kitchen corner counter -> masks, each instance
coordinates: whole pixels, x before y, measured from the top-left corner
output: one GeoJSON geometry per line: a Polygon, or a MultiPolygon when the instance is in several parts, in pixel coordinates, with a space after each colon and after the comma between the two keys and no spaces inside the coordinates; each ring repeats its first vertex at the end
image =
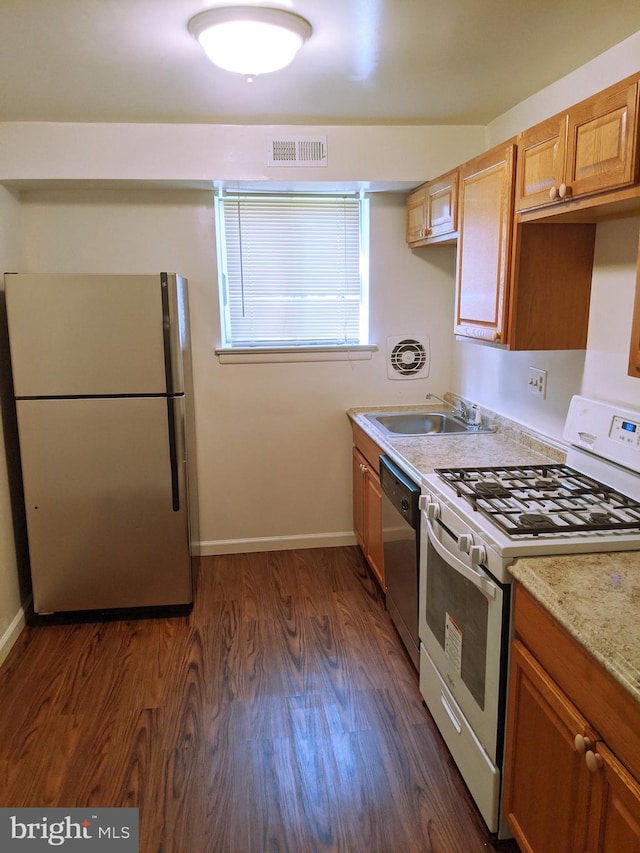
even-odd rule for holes
{"type": "Polygon", "coordinates": [[[535,600],[590,653],[616,681],[640,703],[640,551],[518,558],[509,570],[535,600]]]}
{"type": "Polygon", "coordinates": [[[543,464],[550,461],[564,463],[566,455],[560,448],[546,443],[543,439],[492,413],[490,423],[497,431],[490,433],[477,433],[396,437],[384,434],[367,418],[366,414],[385,411],[435,411],[433,406],[407,406],[352,408],[346,414],[355,423],[387,453],[402,468],[419,482],[423,476],[432,472],[434,468],[466,466],[494,466],[528,464],[543,464]]]}
{"type": "MultiPolygon", "coordinates": [[[[512,575],[550,615],[572,635],[635,700],[640,703],[640,551],[614,552],[527,557],[518,558],[509,568],[512,575]]],[[[347,416],[370,436],[400,466],[418,481],[438,467],[510,465],[566,461],[563,449],[515,423],[491,413],[482,413],[497,432],[441,436],[394,437],[383,434],[364,416],[374,411],[433,410],[433,406],[350,408],[347,416]]]]}

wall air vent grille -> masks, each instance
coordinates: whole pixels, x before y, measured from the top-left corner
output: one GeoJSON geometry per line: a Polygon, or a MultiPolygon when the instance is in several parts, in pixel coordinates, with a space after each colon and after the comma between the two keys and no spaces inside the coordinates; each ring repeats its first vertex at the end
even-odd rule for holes
{"type": "Polygon", "coordinates": [[[388,378],[394,380],[427,378],[429,374],[430,363],[429,338],[419,338],[408,336],[391,337],[387,339],[387,349],[388,355],[387,370],[388,378]]]}
{"type": "Polygon", "coordinates": [[[325,135],[316,137],[307,137],[273,138],[268,141],[267,161],[269,166],[290,167],[318,166],[327,167],[327,139],[325,135]]]}

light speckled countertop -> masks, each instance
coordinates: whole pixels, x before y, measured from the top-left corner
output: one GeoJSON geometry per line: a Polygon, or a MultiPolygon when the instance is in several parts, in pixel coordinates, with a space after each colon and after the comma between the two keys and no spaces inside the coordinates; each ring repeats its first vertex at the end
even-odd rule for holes
{"type": "Polygon", "coordinates": [[[599,661],[614,678],[640,702],[640,552],[626,552],[521,558],[515,561],[511,569],[512,574],[549,613],[599,661]]]}
{"type": "Polygon", "coordinates": [[[372,412],[395,411],[437,411],[443,407],[433,406],[410,406],[354,408],[347,411],[350,419],[361,427],[369,436],[405,470],[418,481],[438,467],[509,465],[544,463],[549,461],[564,462],[567,455],[561,448],[510,421],[499,417],[493,413],[484,420],[497,430],[491,433],[475,433],[402,437],[387,436],[365,417],[372,412]]]}
{"type": "MultiPolygon", "coordinates": [[[[550,614],[583,645],[636,700],[640,703],[640,551],[519,558],[510,568],[511,573],[550,614]]],[[[483,411],[488,421],[498,430],[494,433],[393,438],[382,433],[363,415],[375,411],[426,410],[435,406],[351,408],[347,414],[402,467],[417,480],[437,467],[522,464],[548,461],[565,462],[565,455],[561,446],[548,441],[515,423],[483,411]]]]}

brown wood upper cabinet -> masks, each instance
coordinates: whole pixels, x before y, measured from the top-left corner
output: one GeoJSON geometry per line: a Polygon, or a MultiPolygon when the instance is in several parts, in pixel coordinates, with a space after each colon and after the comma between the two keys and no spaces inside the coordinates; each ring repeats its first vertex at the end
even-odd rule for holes
{"type": "Polygon", "coordinates": [[[509,282],[511,237],[513,225],[513,178],[515,162],[515,145],[507,144],[495,148],[477,157],[460,167],[460,228],[457,258],[455,333],[474,339],[506,344],[507,308],[507,293],[509,282]]]}
{"type": "Polygon", "coordinates": [[[460,167],[460,218],[457,259],[455,333],[471,340],[500,344],[514,350],[583,349],[586,345],[595,232],[595,224],[540,223],[522,224],[515,219],[513,209],[513,185],[515,170],[515,144],[511,142],[492,149],[460,167]]]}
{"type": "Polygon", "coordinates": [[[630,186],[638,180],[638,78],[634,77],[625,80],[574,106],[567,112],[556,115],[520,134],[518,138],[518,160],[516,186],[516,211],[522,211],[546,205],[557,205],[572,199],[630,186]]]}
{"type": "Polygon", "coordinates": [[[454,243],[457,235],[458,185],[458,171],[457,169],[421,186],[411,192],[407,200],[406,213],[406,242],[412,248],[439,243],[454,243]]]}

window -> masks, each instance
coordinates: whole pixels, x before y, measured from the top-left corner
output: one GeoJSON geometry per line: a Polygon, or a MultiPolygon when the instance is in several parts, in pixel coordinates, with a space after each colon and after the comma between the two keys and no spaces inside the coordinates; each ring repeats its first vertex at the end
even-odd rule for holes
{"type": "Polygon", "coordinates": [[[239,194],[226,193],[215,197],[222,336],[222,349],[271,348],[330,348],[368,345],[368,200],[357,195],[239,194]]]}

